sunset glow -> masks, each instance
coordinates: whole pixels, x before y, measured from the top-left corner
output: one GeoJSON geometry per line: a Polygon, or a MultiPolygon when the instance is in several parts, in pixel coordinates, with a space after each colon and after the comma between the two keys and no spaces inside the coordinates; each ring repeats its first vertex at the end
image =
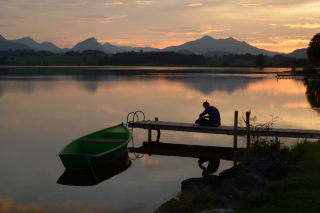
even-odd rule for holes
{"type": "Polygon", "coordinates": [[[183,0],[171,1],[99,0],[93,1],[89,0],[81,1],[71,0],[67,1],[51,0],[35,0],[29,1],[14,0],[10,1],[0,1],[0,34],[8,40],[18,39],[29,36],[39,43],[49,41],[62,48],[72,48],[75,44],[88,38],[95,37],[99,42],[135,46],[146,46],[158,48],[164,48],[168,46],[180,45],[188,41],[198,39],[207,34],[215,39],[232,37],[257,47],[271,51],[283,52],[288,53],[300,48],[306,48],[312,36],[320,31],[319,2],[313,0],[299,1],[294,0],[288,1],[278,1],[272,0],[267,2],[259,0],[254,2],[250,1],[230,1],[210,0],[187,2],[183,0]]]}

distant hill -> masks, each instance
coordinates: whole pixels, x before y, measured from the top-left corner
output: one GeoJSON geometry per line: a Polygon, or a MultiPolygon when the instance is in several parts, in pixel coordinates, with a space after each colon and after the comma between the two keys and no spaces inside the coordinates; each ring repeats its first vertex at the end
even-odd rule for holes
{"type": "Polygon", "coordinates": [[[24,37],[24,38],[13,40],[9,40],[12,42],[23,44],[28,46],[36,50],[45,50],[53,52],[63,52],[63,50],[52,43],[50,42],[44,42],[40,44],[41,43],[36,42],[30,37],[24,37]]]}
{"type": "Polygon", "coordinates": [[[108,53],[108,51],[99,43],[97,41],[94,37],[92,37],[76,44],[71,50],[82,52],[84,50],[98,50],[102,51],[106,53],[108,53]]]}
{"type": "Polygon", "coordinates": [[[18,43],[7,41],[0,41],[0,51],[13,50],[34,50],[34,49],[26,45],[18,43]]]}
{"type": "Polygon", "coordinates": [[[186,49],[193,52],[197,54],[204,54],[209,51],[213,52],[216,51],[222,51],[239,54],[243,54],[250,53],[256,55],[261,53],[265,55],[272,56],[280,53],[274,52],[272,52],[257,48],[257,47],[252,46],[245,42],[240,42],[233,38],[221,39],[215,39],[207,35],[197,40],[187,42],[181,45],[177,46],[173,46],[162,49],[162,51],[172,51],[176,52],[181,49],[186,49]]]}
{"type": "Polygon", "coordinates": [[[6,40],[1,34],[0,37],[0,41],[6,41],[6,40]]]}
{"type": "Polygon", "coordinates": [[[289,54],[286,54],[286,56],[300,58],[308,58],[307,53],[307,48],[302,48],[304,49],[298,49],[289,54]]]}
{"type": "Polygon", "coordinates": [[[40,50],[47,50],[53,52],[67,52],[62,49],[53,44],[54,43],[48,42],[44,42],[40,44],[41,48],[40,50]]]}
{"type": "Polygon", "coordinates": [[[117,46],[111,44],[107,42],[106,43],[102,45],[108,52],[114,54],[118,52],[124,52],[125,50],[117,46]]]}

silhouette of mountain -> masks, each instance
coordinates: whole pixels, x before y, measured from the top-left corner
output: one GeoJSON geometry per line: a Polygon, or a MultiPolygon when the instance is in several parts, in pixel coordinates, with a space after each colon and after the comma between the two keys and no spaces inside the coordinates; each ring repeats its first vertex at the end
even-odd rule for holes
{"type": "Polygon", "coordinates": [[[26,45],[36,50],[45,50],[53,52],[63,52],[63,50],[52,43],[50,42],[44,42],[40,44],[41,43],[36,42],[30,37],[24,37],[24,38],[13,40],[10,41],[26,45]]]}
{"type": "Polygon", "coordinates": [[[40,46],[40,44],[36,42],[30,37],[22,37],[24,38],[13,40],[9,40],[12,42],[23,44],[28,46],[34,49],[35,49],[39,50],[40,46]]]}
{"type": "Polygon", "coordinates": [[[280,53],[274,52],[272,52],[257,48],[257,47],[252,46],[245,42],[240,42],[233,38],[221,39],[215,39],[207,35],[203,37],[194,41],[190,41],[178,46],[173,46],[162,49],[162,51],[173,51],[175,52],[181,49],[186,49],[193,52],[197,54],[204,54],[208,51],[224,51],[232,53],[241,54],[243,54],[250,53],[255,55],[263,53],[261,54],[272,56],[280,53]]]}
{"type": "Polygon", "coordinates": [[[108,53],[108,51],[99,43],[97,41],[94,37],[92,37],[76,44],[71,50],[82,52],[84,50],[98,50],[102,51],[106,53],[108,53]]]}
{"type": "Polygon", "coordinates": [[[220,51],[215,51],[213,52],[209,51],[205,53],[205,56],[214,56],[221,57],[225,55],[230,55],[231,53],[230,52],[220,51]]]}
{"type": "Polygon", "coordinates": [[[118,52],[124,52],[125,50],[117,46],[111,44],[107,42],[106,43],[102,45],[108,52],[114,54],[118,52]]]}
{"type": "MultiPolygon", "coordinates": [[[[71,50],[77,51],[90,50],[100,50],[107,53],[127,52],[128,51],[140,52],[142,50],[143,52],[164,51],[171,51],[180,53],[185,54],[204,54],[208,56],[215,56],[215,55],[220,57],[224,55],[235,54],[243,54],[250,53],[254,55],[261,54],[270,56],[277,55],[282,55],[291,57],[302,58],[307,58],[306,48],[302,49],[298,49],[289,54],[268,51],[252,46],[245,42],[240,42],[233,38],[221,39],[215,39],[207,35],[197,40],[187,42],[178,46],[167,47],[161,50],[157,48],[147,47],[141,47],[119,46],[113,45],[107,42],[102,45],[98,43],[96,39],[92,37],[76,44],[71,50]]],[[[7,40],[2,36],[0,34],[0,41],[5,42],[12,42],[10,43],[4,43],[0,48],[1,51],[10,49],[14,50],[18,49],[25,50],[47,50],[53,52],[66,52],[70,50],[69,48],[64,48],[62,49],[50,42],[37,43],[33,39],[29,37],[25,37],[20,39],[12,40],[7,40]]]]}
{"type": "Polygon", "coordinates": [[[39,50],[47,50],[53,52],[65,52],[64,50],[58,47],[52,43],[50,42],[44,42],[39,45],[41,45],[41,49],[39,50]]]}
{"type": "Polygon", "coordinates": [[[6,41],[6,40],[1,34],[0,37],[0,41],[6,41]]]}
{"type": "Polygon", "coordinates": [[[302,48],[304,49],[298,49],[289,54],[286,54],[286,56],[300,58],[308,58],[307,53],[307,48],[302,48]]]}
{"type": "Polygon", "coordinates": [[[15,50],[34,50],[34,49],[26,45],[14,42],[6,41],[0,41],[0,51],[15,50]]]}

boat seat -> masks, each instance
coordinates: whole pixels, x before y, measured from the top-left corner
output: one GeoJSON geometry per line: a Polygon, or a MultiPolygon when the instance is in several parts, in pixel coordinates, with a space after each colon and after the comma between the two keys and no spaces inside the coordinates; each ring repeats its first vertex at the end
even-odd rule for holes
{"type": "Polygon", "coordinates": [[[127,139],[109,139],[93,138],[84,138],[79,141],[86,142],[103,142],[118,143],[123,143],[127,141],[127,139]]]}

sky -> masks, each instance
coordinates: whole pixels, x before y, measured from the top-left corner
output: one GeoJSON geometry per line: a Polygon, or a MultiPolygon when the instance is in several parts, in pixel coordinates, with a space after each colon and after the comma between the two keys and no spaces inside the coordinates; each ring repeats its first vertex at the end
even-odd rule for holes
{"type": "Polygon", "coordinates": [[[88,38],[95,37],[102,45],[106,42],[116,45],[138,47],[148,47],[163,48],[170,46],[179,45],[208,35],[216,39],[232,37],[240,41],[244,41],[256,47],[271,51],[289,53],[296,49],[307,47],[310,40],[315,34],[320,32],[320,0],[314,0],[236,0],[232,1],[224,0],[155,0],[147,1],[125,0],[0,0],[0,34],[8,40],[18,39],[24,37],[31,37],[37,42],[49,41],[61,48],[72,48],[75,44],[88,38]]]}

